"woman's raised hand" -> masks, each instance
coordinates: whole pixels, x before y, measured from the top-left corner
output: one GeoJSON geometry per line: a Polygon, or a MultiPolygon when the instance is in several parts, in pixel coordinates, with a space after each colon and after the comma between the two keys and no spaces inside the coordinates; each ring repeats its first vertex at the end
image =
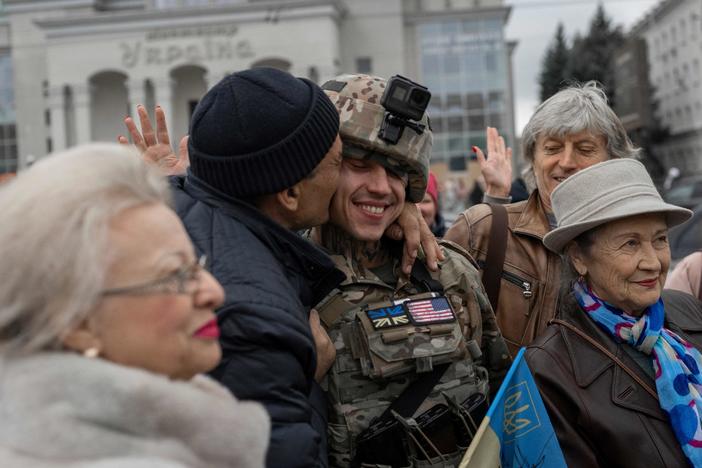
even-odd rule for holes
{"type": "Polygon", "coordinates": [[[491,196],[502,197],[508,197],[510,192],[512,177],[512,149],[506,146],[504,139],[498,132],[496,128],[491,127],[487,127],[486,131],[487,147],[487,157],[478,146],[472,148],[476,155],[483,176],[486,184],[485,193],[491,196]]]}
{"type": "MultiPolygon", "coordinates": [[[[145,162],[155,165],[166,175],[180,175],[185,173],[190,163],[187,149],[188,135],[184,136],[180,141],[177,156],[172,150],[164,111],[159,105],[155,109],[156,132],[153,128],[147,112],[143,105],[137,105],[137,111],[141,126],[141,133],[131,117],[125,117],[124,122],[128,132],[134,144],[141,154],[145,162]]],[[[124,135],[118,135],[118,142],[125,145],[130,145],[129,141],[124,135]]]]}

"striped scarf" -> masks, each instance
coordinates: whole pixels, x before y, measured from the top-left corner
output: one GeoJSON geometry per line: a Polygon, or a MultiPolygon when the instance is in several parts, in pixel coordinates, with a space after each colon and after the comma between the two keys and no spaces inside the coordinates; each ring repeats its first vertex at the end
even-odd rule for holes
{"type": "Polygon", "coordinates": [[[667,413],[674,433],[691,465],[697,467],[702,467],[702,428],[700,418],[702,414],[702,377],[699,372],[702,367],[702,357],[698,351],[675,333],[663,327],[665,314],[663,303],[661,299],[646,309],[640,319],[628,315],[600,299],[582,282],[578,280],[573,287],[575,296],[579,304],[598,325],[617,340],[631,346],[652,358],[657,391],[661,408],[667,413]]]}

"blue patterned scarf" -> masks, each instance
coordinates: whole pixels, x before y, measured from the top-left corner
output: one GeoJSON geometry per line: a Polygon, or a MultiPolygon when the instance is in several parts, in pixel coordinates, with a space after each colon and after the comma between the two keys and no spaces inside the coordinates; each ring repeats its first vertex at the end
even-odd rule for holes
{"type": "Polygon", "coordinates": [[[661,299],[646,309],[640,319],[628,315],[598,298],[585,284],[579,281],[574,284],[573,290],[578,303],[598,325],[619,341],[631,346],[652,358],[656,385],[660,406],[668,415],[673,431],[690,463],[696,467],[702,467],[702,428],[700,418],[702,411],[702,377],[699,372],[702,367],[702,357],[698,351],[675,333],[663,327],[665,314],[663,303],[661,299]]]}

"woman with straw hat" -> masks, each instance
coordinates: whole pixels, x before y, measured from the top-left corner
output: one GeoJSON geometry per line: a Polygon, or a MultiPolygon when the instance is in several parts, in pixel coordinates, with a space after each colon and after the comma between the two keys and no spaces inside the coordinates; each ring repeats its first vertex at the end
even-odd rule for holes
{"type": "Polygon", "coordinates": [[[693,297],[677,291],[662,291],[670,262],[667,230],[687,220],[692,212],[662,201],[642,163],[628,159],[618,159],[597,164],[581,171],[561,183],[552,193],[553,208],[558,224],[544,239],[545,247],[563,256],[571,277],[562,293],[557,318],[527,350],[527,359],[545,403],[568,465],[572,467],[614,466],[625,467],[702,466],[702,429],[700,425],[702,369],[702,311],[700,303],[693,297]]]}

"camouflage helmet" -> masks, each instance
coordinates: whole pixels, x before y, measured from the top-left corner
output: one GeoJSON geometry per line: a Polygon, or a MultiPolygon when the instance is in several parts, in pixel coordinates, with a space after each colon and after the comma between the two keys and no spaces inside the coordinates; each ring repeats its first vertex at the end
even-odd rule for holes
{"type": "Polygon", "coordinates": [[[397,144],[390,144],[377,136],[385,117],[385,109],[380,103],[387,82],[383,78],[361,74],[348,74],[339,76],[325,83],[322,87],[340,113],[340,123],[339,133],[343,142],[343,157],[376,160],[390,170],[408,174],[407,200],[418,204],[423,198],[426,190],[433,137],[429,125],[427,114],[418,122],[426,127],[423,133],[418,134],[410,128],[406,128],[397,144]]]}

